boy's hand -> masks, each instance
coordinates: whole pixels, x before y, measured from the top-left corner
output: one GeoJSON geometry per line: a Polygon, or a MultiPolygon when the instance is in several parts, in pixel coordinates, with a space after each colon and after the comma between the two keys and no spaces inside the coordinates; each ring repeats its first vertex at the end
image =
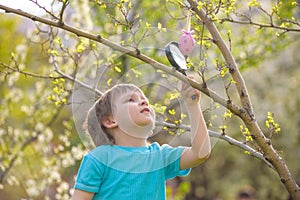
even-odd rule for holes
{"type": "MultiPolygon", "coordinates": [[[[181,90],[180,92],[182,96],[184,101],[187,105],[191,105],[195,104],[199,102],[201,97],[201,92],[198,90],[194,88],[187,83],[186,82],[182,82],[181,90]]],[[[188,75],[188,78],[193,79],[194,79],[194,76],[190,75],[188,75]]]]}

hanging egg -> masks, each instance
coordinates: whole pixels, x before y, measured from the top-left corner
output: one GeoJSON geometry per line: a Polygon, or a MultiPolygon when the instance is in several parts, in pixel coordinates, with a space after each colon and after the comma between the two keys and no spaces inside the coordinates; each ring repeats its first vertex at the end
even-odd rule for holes
{"type": "Polygon", "coordinates": [[[190,53],[191,53],[194,47],[195,41],[192,35],[194,31],[193,30],[191,31],[182,30],[183,34],[179,39],[178,45],[180,50],[182,54],[186,56],[190,53]]]}

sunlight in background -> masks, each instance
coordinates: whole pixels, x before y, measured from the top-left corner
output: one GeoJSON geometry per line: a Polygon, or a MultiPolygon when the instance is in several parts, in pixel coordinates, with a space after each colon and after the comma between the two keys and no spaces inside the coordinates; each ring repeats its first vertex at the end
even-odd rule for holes
{"type": "MultiPolygon", "coordinates": [[[[23,11],[30,13],[34,15],[38,15],[40,16],[45,14],[45,11],[37,6],[37,5],[29,0],[12,0],[14,1],[6,0],[0,0],[0,4],[9,7],[16,9],[20,9],[23,11]]],[[[51,11],[51,4],[52,4],[53,0],[38,0],[37,2],[42,6],[46,8],[47,10],[51,11]]],[[[54,8],[52,8],[53,9],[57,10],[59,6],[56,1],[54,8]]]]}

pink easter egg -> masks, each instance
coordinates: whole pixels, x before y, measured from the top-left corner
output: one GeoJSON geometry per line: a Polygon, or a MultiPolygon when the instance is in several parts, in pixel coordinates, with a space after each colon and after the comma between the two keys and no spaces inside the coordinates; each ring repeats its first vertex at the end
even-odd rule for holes
{"type": "Polygon", "coordinates": [[[188,31],[182,30],[183,34],[179,39],[178,45],[180,50],[182,54],[186,56],[187,55],[192,52],[192,49],[193,51],[195,41],[192,35],[193,31],[188,31]]]}

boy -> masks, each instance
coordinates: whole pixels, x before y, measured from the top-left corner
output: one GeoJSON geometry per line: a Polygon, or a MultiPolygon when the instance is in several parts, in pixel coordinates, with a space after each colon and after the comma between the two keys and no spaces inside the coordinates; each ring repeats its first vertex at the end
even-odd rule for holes
{"type": "Polygon", "coordinates": [[[149,105],[148,100],[139,88],[130,84],[122,84],[115,86],[109,90],[100,97],[89,111],[86,120],[87,131],[91,136],[96,146],[96,148],[84,156],[78,173],[73,196],[73,200],[103,199],[108,200],[118,199],[137,200],[145,199],[154,200],[162,200],[166,199],[165,188],[165,181],[176,176],[184,176],[188,174],[191,168],[196,166],[208,159],[211,150],[209,138],[205,122],[203,118],[200,106],[200,92],[185,83],[182,86],[181,92],[183,99],[188,111],[191,124],[191,147],[173,147],[166,145],[161,146],[157,143],[148,144],[147,139],[154,129],[155,119],[155,114],[149,105]]]}

